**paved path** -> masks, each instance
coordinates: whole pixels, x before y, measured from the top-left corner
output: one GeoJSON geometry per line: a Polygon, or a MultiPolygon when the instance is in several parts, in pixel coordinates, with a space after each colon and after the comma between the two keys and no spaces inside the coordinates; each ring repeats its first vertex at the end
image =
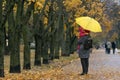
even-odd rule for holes
{"type": "MultiPolygon", "coordinates": [[[[84,76],[80,76],[79,73],[81,73],[82,69],[81,71],[81,64],[79,59],[76,60],[67,65],[62,68],[64,73],[66,73],[66,75],[71,75],[74,77],[70,80],[74,79],[75,80],[120,80],[120,54],[117,53],[115,54],[110,53],[112,54],[106,54],[104,50],[102,49],[100,49],[95,51],[91,54],[89,66],[89,74],[84,76]],[[73,73],[74,75],[74,76],[72,75],[73,73]]],[[[64,79],[67,80],[67,79],[68,78],[64,79]]]]}
{"type": "MultiPolygon", "coordinates": [[[[67,63],[68,64],[62,65],[62,66],[58,64],[58,66],[57,67],[53,67],[53,69],[51,65],[47,66],[52,68],[45,68],[45,70],[44,70],[40,67],[35,67],[28,71],[22,71],[22,73],[18,74],[8,74],[10,73],[6,72],[6,77],[2,79],[0,79],[1,80],[120,80],[120,53],[118,54],[119,53],[114,54],[110,53],[112,54],[106,54],[104,50],[105,49],[97,49],[99,50],[95,50],[91,53],[89,67],[89,71],[88,75],[81,76],[80,73],[82,72],[81,67],[80,59],[79,58],[67,63]]],[[[79,55],[74,54],[75,56],[75,57],[79,55]]]]}

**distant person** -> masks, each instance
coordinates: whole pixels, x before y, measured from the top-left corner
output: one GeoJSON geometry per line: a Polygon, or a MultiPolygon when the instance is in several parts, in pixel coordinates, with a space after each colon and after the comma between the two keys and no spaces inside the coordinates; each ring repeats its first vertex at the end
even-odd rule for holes
{"type": "MultiPolygon", "coordinates": [[[[89,49],[85,49],[85,46],[84,45],[87,39],[88,40],[90,37],[90,33],[89,35],[90,31],[86,30],[84,30],[84,29],[80,27],[80,38],[78,40],[78,44],[79,46],[80,44],[78,53],[81,61],[82,69],[82,73],[79,75],[83,75],[88,74],[89,62],[89,58],[91,50],[89,47],[89,49]]],[[[86,47],[87,47],[87,46],[86,45],[86,47]]]]}
{"type": "Polygon", "coordinates": [[[110,52],[111,48],[111,42],[109,41],[107,41],[107,53],[110,54],[111,50],[110,52]]]}
{"type": "Polygon", "coordinates": [[[97,49],[101,48],[100,47],[99,44],[96,44],[95,47],[97,49]]]}
{"type": "Polygon", "coordinates": [[[105,42],[105,52],[108,53],[107,42],[105,42]]]}
{"type": "Polygon", "coordinates": [[[113,45],[112,46],[113,54],[115,54],[116,43],[114,41],[110,43],[113,45]]]}

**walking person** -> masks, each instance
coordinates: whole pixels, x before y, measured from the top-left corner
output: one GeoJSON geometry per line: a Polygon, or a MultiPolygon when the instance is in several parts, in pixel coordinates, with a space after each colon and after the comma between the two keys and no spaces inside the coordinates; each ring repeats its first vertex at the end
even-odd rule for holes
{"type": "Polygon", "coordinates": [[[111,42],[109,41],[107,41],[107,53],[110,54],[111,50],[111,42]]]}
{"type": "Polygon", "coordinates": [[[105,53],[109,52],[107,50],[107,42],[105,42],[105,53]]]}
{"type": "MultiPolygon", "coordinates": [[[[79,31],[80,29],[80,37],[78,41],[78,45],[80,45],[78,53],[81,61],[82,69],[82,73],[79,75],[83,75],[88,74],[89,63],[89,59],[91,50],[90,49],[86,49],[84,48],[85,46],[84,45],[86,40],[90,38],[90,33],[89,35],[90,31],[86,30],[84,30],[84,29],[80,27],[79,31]]],[[[86,47],[87,47],[87,46],[86,45],[86,47]]]]}
{"type": "Polygon", "coordinates": [[[113,45],[112,46],[113,54],[115,54],[116,43],[114,41],[110,43],[113,45]]]}

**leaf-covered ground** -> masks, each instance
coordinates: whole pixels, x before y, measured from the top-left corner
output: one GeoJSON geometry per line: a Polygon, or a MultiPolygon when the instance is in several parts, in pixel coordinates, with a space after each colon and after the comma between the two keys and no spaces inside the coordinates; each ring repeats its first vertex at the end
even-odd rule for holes
{"type": "MultiPolygon", "coordinates": [[[[82,70],[81,69],[80,59],[78,57],[76,53],[71,55],[70,57],[61,57],[58,61],[56,58],[53,62],[52,60],[49,65],[42,65],[41,67],[33,66],[33,63],[32,65],[32,69],[30,70],[22,70],[22,72],[18,74],[14,74],[7,72],[9,71],[8,69],[9,65],[8,61],[5,61],[5,64],[8,64],[5,67],[5,78],[0,78],[0,80],[120,80],[120,54],[105,54],[103,49],[99,49],[92,52],[90,59],[89,68],[89,73],[87,75],[81,76],[80,74],[82,70]]],[[[7,58],[10,57],[8,56],[4,57],[7,58]]]]}

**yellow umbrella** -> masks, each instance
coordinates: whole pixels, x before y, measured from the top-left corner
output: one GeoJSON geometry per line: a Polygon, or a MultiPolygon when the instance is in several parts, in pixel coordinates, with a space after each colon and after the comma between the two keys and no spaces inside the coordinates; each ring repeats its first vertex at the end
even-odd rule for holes
{"type": "Polygon", "coordinates": [[[90,17],[79,17],[77,18],[76,19],[76,23],[82,27],[83,28],[90,31],[95,32],[102,32],[102,30],[100,24],[98,23],[99,22],[94,19],[90,17]]]}

